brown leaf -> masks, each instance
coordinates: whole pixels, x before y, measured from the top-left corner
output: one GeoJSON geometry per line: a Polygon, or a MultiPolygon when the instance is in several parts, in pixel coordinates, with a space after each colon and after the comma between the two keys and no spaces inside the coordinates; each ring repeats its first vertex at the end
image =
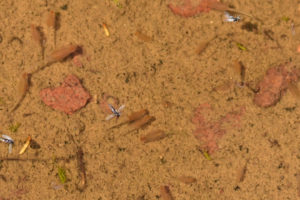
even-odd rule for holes
{"type": "Polygon", "coordinates": [[[168,186],[161,186],[160,189],[160,193],[163,200],[174,200],[174,198],[173,198],[170,190],[168,186]]]}
{"type": "Polygon", "coordinates": [[[167,136],[164,131],[160,130],[155,130],[153,131],[152,131],[146,134],[146,135],[141,137],[141,141],[145,143],[156,141],[157,141],[166,137],[167,136]]]}
{"type": "Polygon", "coordinates": [[[40,31],[39,30],[35,25],[31,24],[31,32],[33,40],[40,46],[42,45],[42,35],[40,31]]]}
{"type": "Polygon", "coordinates": [[[131,123],[137,120],[142,118],[144,116],[150,113],[149,112],[147,109],[144,109],[136,112],[133,112],[132,114],[128,116],[128,122],[131,123]]]}
{"type": "Polygon", "coordinates": [[[67,57],[71,54],[75,52],[79,49],[79,46],[78,45],[74,45],[70,44],[70,45],[65,46],[59,49],[53,51],[50,56],[49,60],[50,62],[61,61],[67,57]]]}
{"type": "Polygon", "coordinates": [[[246,163],[243,167],[238,170],[237,175],[237,182],[243,182],[244,181],[247,169],[247,165],[246,163]]]}
{"type": "Polygon", "coordinates": [[[148,36],[140,31],[136,31],[135,34],[136,37],[145,42],[149,42],[152,41],[152,38],[148,36]]]}
{"type": "Polygon", "coordinates": [[[130,125],[136,129],[141,128],[145,126],[155,120],[155,117],[147,115],[144,116],[144,117],[138,120],[133,122],[133,123],[130,125]]]}
{"type": "Polygon", "coordinates": [[[25,72],[21,75],[18,85],[17,93],[18,91],[19,98],[22,98],[26,93],[28,89],[29,85],[29,74],[25,72]]]}
{"type": "Polygon", "coordinates": [[[56,24],[56,13],[54,11],[50,11],[48,14],[46,22],[47,26],[50,27],[55,28],[56,24]]]}
{"type": "Polygon", "coordinates": [[[202,42],[199,44],[197,49],[196,52],[198,55],[201,55],[207,47],[209,43],[209,41],[206,41],[202,42]]]}
{"type": "Polygon", "coordinates": [[[190,184],[195,182],[198,180],[196,178],[189,176],[181,176],[177,178],[180,182],[187,184],[190,184]]]}

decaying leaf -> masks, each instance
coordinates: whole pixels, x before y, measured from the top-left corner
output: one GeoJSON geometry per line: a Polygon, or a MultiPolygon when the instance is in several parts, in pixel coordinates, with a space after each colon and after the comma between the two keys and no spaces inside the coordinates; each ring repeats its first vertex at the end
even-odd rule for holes
{"type": "Polygon", "coordinates": [[[39,30],[35,25],[31,24],[31,30],[32,38],[40,47],[42,44],[42,35],[40,31],[39,30]]]}
{"type": "Polygon", "coordinates": [[[48,27],[55,28],[56,26],[56,13],[54,11],[50,11],[48,14],[47,18],[46,23],[48,27]]]}
{"type": "Polygon", "coordinates": [[[140,119],[135,121],[132,123],[131,122],[131,126],[135,129],[141,128],[145,126],[155,120],[155,117],[147,115],[146,115],[140,119]]]}
{"type": "Polygon", "coordinates": [[[141,141],[145,143],[156,141],[160,140],[166,137],[167,136],[164,131],[160,130],[155,130],[153,131],[152,131],[148,133],[144,136],[141,137],[141,141]]]}
{"type": "Polygon", "coordinates": [[[62,61],[63,60],[71,54],[75,52],[79,49],[79,46],[77,45],[70,44],[56,50],[55,50],[50,54],[49,61],[50,62],[62,61]]]}
{"type": "Polygon", "coordinates": [[[152,38],[145,34],[140,31],[137,30],[135,33],[135,36],[141,40],[145,42],[149,42],[152,41],[152,38]]]}
{"type": "Polygon", "coordinates": [[[172,196],[171,192],[169,188],[169,186],[161,186],[160,189],[160,193],[163,200],[174,200],[174,198],[172,196]]]}
{"type": "Polygon", "coordinates": [[[237,177],[237,182],[240,183],[238,182],[243,182],[244,181],[247,169],[247,164],[244,165],[244,166],[239,169],[238,168],[237,177]]]}
{"type": "Polygon", "coordinates": [[[144,109],[136,112],[133,112],[132,114],[128,116],[128,122],[131,123],[137,120],[142,118],[144,116],[150,113],[149,112],[147,109],[144,109]]]}
{"type": "Polygon", "coordinates": [[[18,108],[21,102],[25,96],[27,91],[29,87],[29,74],[25,72],[21,75],[19,82],[17,86],[17,101],[16,105],[12,108],[11,112],[12,112],[18,108]]]}
{"type": "Polygon", "coordinates": [[[180,182],[187,184],[191,184],[197,181],[197,179],[191,176],[181,176],[177,178],[180,182]]]}
{"type": "Polygon", "coordinates": [[[20,155],[24,153],[30,144],[31,140],[31,137],[29,135],[24,145],[20,151],[19,153],[20,155]]]}

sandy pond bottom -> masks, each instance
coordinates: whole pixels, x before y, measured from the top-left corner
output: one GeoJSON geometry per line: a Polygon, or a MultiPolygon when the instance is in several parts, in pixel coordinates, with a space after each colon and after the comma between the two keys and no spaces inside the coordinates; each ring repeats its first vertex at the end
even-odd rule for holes
{"type": "Polygon", "coordinates": [[[234,23],[224,22],[224,12],[210,10],[188,18],[175,15],[168,7],[169,1],[81,0],[75,1],[63,0],[27,1],[5,0],[0,2],[0,132],[14,138],[13,154],[8,154],[8,144],[0,143],[0,199],[85,199],[108,200],[141,200],[168,199],[168,191],[173,199],[188,200],[211,199],[234,199],[300,199],[300,110],[296,87],[300,85],[295,82],[294,90],[287,90],[276,104],[266,108],[257,106],[253,101],[255,88],[268,69],[289,62],[298,69],[300,60],[296,50],[300,42],[300,17],[299,4],[296,0],[276,1],[251,1],[245,3],[235,0],[227,0],[223,3],[259,18],[263,21],[241,15],[241,21],[234,23]],[[57,88],[70,73],[78,77],[83,87],[91,96],[86,106],[69,115],[45,105],[39,93],[46,88],[57,88]],[[82,46],[82,54],[71,55],[62,62],[56,62],[40,70],[53,50],[71,44],[82,46]],[[109,129],[125,121],[127,115],[146,108],[154,120],[147,126],[134,130],[128,124],[109,129]],[[18,98],[18,83],[23,72],[31,74],[29,88],[24,98],[14,112],[10,112],[18,98]],[[105,100],[115,106],[125,105],[121,118],[105,121],[109,111],[103,107],[103,94],[113,97],[105,100]],[[166,135],[159,140],[143,143],[148,132],[162,130],[166,135]],[[37,143],[28,148],[24,154],[17,155],[29,135],[37,143]],[[49,11],[57,13],[56,31],[46,22],[49,11]],[[42,48],[32,36],[32,27],[43,33],[42,48]],[[245,68],[243,79],[233,66],[238,60],[245,68]],[[110,36],[106,36],[102,23],[106,23],[110,36]],[[241,86],[241,78],[250,87],[241,86]]]}

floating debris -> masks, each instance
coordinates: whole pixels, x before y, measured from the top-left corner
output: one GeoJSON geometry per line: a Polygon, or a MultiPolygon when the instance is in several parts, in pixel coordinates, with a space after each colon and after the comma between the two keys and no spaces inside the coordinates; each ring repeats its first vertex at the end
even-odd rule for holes
{"type": "Polygon", "coordinates": [[[31,137],[29,135],[24,145],[20,151],[19,153],[20,155],[24,153],[30,144],[31,140],[31,137]]]}
{"type": "Polygon", "coordinates": [[[110,107],[110,108],[112,112],[112,114],[106,117],[106,120],[109,120],[115,117],[119,118],[121,114],[121,112],[125,107],[125,105],[121,105],[119,108],[120,109],[116,109],[110,104],[107,105],[110,107]]]}
{"type": "Polygon", "coordinates": [[[230,22],[238,22],[240,20],[240,16],[235,17],[231,15],[227,12],[225,10],[224,14],[226,19],[225,20],[225,21],[230,22]]]}
{"type": "Polygon", "coordinates": [[[104,23],[103,22],[102,26],[104,30],[104,32],[106,36],[110,36],[110,34],[106,24],[104,23]]]}
{"type": "Polygon", "coordinates": [[[9,154],[12,153],[12,147],[14,143],[14,141],[10,136],[6,135],[3,134],[1,139],[0,137],[0,141],[1,141],[5,143],[9,144],[9,149],[8,150],[9,154]]]}

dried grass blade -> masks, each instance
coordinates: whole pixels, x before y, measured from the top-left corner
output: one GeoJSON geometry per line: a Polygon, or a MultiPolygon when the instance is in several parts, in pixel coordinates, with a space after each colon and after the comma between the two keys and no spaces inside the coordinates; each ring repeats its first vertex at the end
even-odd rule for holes
{"type": "Polygon", "coordinates": [[[19,154],[20,155],[24,153],[30,144],[31,140],[31,138],[29,135],[24,145],[20,151],[19,154]]]}
{"type": "Polygon", "coordinates": [[[167,136],[164,131],[160,130],[155,130],[153,131],[152,131],[146,134],[146,135],[141,137],[141,141],[145,143],[157,141],[162,139],[166,137],[167,136]]]}

